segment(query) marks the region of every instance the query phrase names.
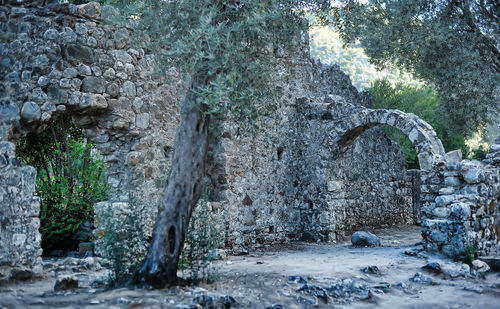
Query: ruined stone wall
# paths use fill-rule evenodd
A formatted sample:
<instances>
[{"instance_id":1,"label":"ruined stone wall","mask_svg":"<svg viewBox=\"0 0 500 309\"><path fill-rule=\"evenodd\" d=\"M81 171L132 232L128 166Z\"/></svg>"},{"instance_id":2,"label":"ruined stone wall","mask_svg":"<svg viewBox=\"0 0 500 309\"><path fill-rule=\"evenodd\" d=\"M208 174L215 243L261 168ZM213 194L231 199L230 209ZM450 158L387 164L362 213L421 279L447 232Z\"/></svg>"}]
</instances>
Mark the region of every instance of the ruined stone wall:
<instances>
[{"instance_id":1,"label":"ruined stone wall","mask_svg":"<svg viewBox=\"0 0 500 309\"><path fill-rule=\"evenodd\" d=\"M176 108L176 93L178 85L155 78L155 60L145 49L129 43L127 30L107 25L101 21L101 8L96 2L78 6L68 4L60 4L56 1L42 1L15 1L13 5L0 5L0 64L0 162L9 162L7 166L2 163L0 195L2 220L1 225L0 260L2 264L32 266L40 255L40 241L37 198L33 196L34 192L35 171L28 167L18 167L14 149L17 139L29 132L40 132L52 120L63 114L71 114L74 122L97 148L106 164L110 189L109 203L105 203L97 209L99 217L112 212L107 210L116 206L125 211L133 202L145 235L150 235L169 165L169 160L178 119ZM121 228L127 229L125 222L121 222Z\"/></svg>"},{"instance_id":2,"label":"ruined stone wall","mask_svg":"<svg viewBox=\"0 0 500 309\"><path fill-rule=\"evenodd\" d=\"M427 250L441 252L452 257L464 256L467 246L475 246L480 255L486 255L496 248L499 238L495 226L500 214L500 137L491 148L491 152L485 162L462 160L460 151L451 152L447 154L446 163L440 164L432 172L422 172L421 177L422 184L421 191L422 215L422 233Z\"/></svg>"},{"instance_id":3,"label":"ruined stone wall","mask_svg":"<svg viewBox=\"0 0 500 309\"><path fill-rule=\"evenodd\" d=\"M174 70L170 79L154 78L155 61L145 48L131 44L126 30L103 22L100 17L107 14L95 3L78 6L47 1L17 1L0 7L1 40L0 45L0 170L1 231L0 262L4 264L33 267L40 256L40 235L38 231L38 199L33 196L35 172L32 168L16 166L15 145L18 138L28 133L42 131L49 121L63 114L69 114L91 142L95 144L108 168L109 200L97 204L95 208L99 237L107 232L102 220L105 216L113 219L111 226L125 230L129 229L127 220L133 210L146 238L150 235L169 165L175 131L179 116L176 109L178 84ZM307 35L297 40L301 50L294 55L277 51L268 54L276 60L272 78L277 92L277 119L260 119L257 124L260 133L237 135L238 124L228 121L220 128L220 137L214 136L210 149L209 171L206 181L210 186L211 209L224 218L222 231L226 247L237 253L264 245L296 239L338 240L357 227L407 222L411 216L411 201L402 157L396 145L391 144L377 128L369 130L359 137L343 157L333 156L334 145L322 142L322 137L334 135L337 122L342 119L342 104L329 104L337 116L319 120L306 117L309 112L320 112L318 105L326 94L335 94L339 101L368 106L371 100L364 94L358 93L338 67L324 67L309 59ZM129 239L124 245L128 254L134 255L145 249Z\"/></svg>"},{"instance_id":4,"label":"ruined stone wall","mask_svg":"<svg viewBox=\"0 0 500 309\"><path fill-rule=\"evenodd\" d=\"M371 129L358 138L343 157L333 156L334 145L326 140L326 136L331 136L338 120L333 117L317 120L307 116L316 113L321 115L316 103L326 94L333 94L343 102L370 106L370 99L366 94L358 93L346 75L337 67L326 67L309 60L306 40L301 54L281 55L276 66L276 87L281 91L278 112L282 122L263 122L258 124L260 134L249 137L232 136L229 129L223 134L222 143L224 162L224 177L219 177L226 183L220 186L224 200L216 206L225 209L229 218L226 228L226 244L238 253L257 246L294 239L325 240L335 241L343 239L356 228L371 228L383 225L412 223L411 179L407 177L402 155L398 147L389 141L378 128ZM342 108L341 104L329 104L333 109ZM334 183L343 185L335 187Z\"/></svg>"}]
</instances>

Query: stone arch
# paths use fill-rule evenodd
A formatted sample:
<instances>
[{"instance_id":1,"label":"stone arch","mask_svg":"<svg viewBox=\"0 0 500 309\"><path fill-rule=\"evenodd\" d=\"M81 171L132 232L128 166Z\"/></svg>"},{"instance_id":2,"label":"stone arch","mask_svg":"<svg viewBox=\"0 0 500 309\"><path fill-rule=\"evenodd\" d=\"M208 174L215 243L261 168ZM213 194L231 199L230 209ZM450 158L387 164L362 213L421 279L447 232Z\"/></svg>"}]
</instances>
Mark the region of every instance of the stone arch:
<instances>
[{"instance_id":1,"label":"stone arch","mask_svg":"<svg viewBox=\"0 0 500 309\"><path fill-rule=\"evenodd\" d=\"M421 170L431 171L437 163L445 161L445 151L441 141L432 127L426 122L415 115L397 110L375 109L370 109L360 106L356 106L348 104L344 104L346 113L337 124L336 134L334 142L336 143L338 152L342 153L348 148L357 137L367 130L373 127L384 124L392 126L400 130L405 133L413 144L418 155Z\"/></svg>"}]
</instances>

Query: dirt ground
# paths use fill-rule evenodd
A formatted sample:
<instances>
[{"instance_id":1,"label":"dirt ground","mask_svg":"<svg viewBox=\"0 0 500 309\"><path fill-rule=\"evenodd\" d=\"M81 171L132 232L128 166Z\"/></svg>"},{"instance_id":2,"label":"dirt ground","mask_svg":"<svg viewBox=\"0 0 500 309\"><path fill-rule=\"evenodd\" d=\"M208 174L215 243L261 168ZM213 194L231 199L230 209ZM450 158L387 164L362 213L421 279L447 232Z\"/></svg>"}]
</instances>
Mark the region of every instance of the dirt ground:
<instances>
[{"instance_id":1,"label":"dirt ground","mask_svg":"<svg viewBox=\"0 0 500 309\"><path fill-rule=\"evenodd\" d=\"M443 257L421 252L415 244L421 241L419 227L405 226L373 231L381 238L382 246L374 248L356 248L347 243L336 244L294 243L253 252L244 256L231 256L217 262L218 280L214 283L191 287L180 287L157 290L108 289L91 287L91 282L97 279L106 280L106 270L94 270L83 271L74 267L59 267L40 278L25 282L5 282L0 285L0 308L198 308L208 308L212 305L222 308L442 308L500 308L500 273L487 272L485 278L470 275L461 263L456 263ZM54 292L56 278L70 272L79 278L79 289ZM434 274L421 268L431 262L439 263L441 269ZM410 280L418 272L415 281ZM367 266L374 266L363 270Z\"/></svg>"}]
</instances>

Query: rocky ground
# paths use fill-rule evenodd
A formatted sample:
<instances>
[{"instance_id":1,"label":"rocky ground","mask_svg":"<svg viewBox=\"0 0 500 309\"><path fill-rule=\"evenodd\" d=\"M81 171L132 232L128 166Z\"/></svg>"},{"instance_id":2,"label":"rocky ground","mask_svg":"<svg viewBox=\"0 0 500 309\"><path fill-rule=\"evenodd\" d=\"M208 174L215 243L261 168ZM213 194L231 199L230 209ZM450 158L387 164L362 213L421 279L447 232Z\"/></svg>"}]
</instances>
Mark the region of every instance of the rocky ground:
<instances>
[{"instance_id":1,"label":"rocky ground","mask_svg":"<svg viewBox=\"0 0 500 309\"><path fill-rule=\"evenodd\" d=\"M41 277L24 281L0 281L0 308L211 308L374 308L500 308L500 274L492 271L484 272L484 264L470 268L466 265L420 251L420 247L413 245L420 240L419 228L410 226L373 231L380 237L382 247L354 247L349 243L331 244L295 243L285 246L270 248L243 256L230 256L218 262L218 279L215 283L189 287L181 287L159 290L106 289L103 284L108 277L107 270L100 265L99 258L46 260L44 264L45 273ZM78 278L78 288L54 291L55 280L70 276ZM68 289L72 282L66 282Z\"/></svg>"}]
</instances>

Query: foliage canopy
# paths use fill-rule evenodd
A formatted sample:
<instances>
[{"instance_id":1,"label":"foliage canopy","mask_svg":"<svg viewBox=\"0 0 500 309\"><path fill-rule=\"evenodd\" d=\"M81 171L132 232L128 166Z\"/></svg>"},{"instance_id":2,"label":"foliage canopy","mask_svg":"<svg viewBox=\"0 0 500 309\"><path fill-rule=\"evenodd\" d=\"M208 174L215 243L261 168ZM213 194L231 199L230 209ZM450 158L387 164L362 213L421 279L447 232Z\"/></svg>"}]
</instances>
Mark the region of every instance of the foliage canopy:
<instances>
[{"instance_id":1,"label":"foliage canopy","mask_svg":"<svg viewBox=\"0 0 500 309\"><path fill-rule=\"evenodd\" d=\"M270 94L268 73L270 57L265 55L294 49L299 46L297 40L307 27L305 13L312 10L326 11L330 4L328 0L274 0L264 1L238 0L164 1L147 0L130 3L126 9L128 17L132 16L134 36L141 39L149 38L148 47L158 55L164 70L173 67L182 71L185 83L195 95L196 101L191 103L202 107L206 114L230 114L238 120L253 119L259 114L267 114L266 106L257 106L256 102Z\"/></svg>"},{"instance_id":2,"label":"foliage canopy","mask_svg":"<svg viewBox=\"0 0 500 309\"><path fill-rule=\"evenodd\" d=\"M352 1L343 1L344 5L335 10L334 18L344 40L349 43L355 43L358 39L373 63L380 67L390 63L407 70L435 86L441 96L442 102L440 108L446 111L448 125L456 127L457 131L469 135L497 117L500 107L498 103L500 95L500 54L498 47L500 40L500 2L493 0L476 1L460 0L432 1L428 0L390 1L375 0L364 3Z\"/></svg>"}]
</instances>

